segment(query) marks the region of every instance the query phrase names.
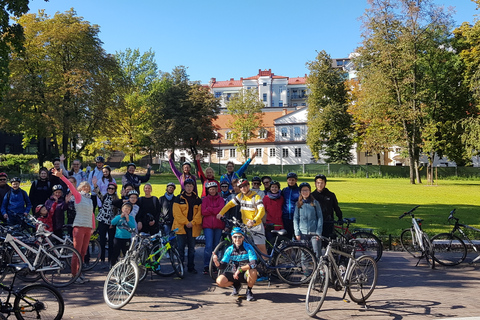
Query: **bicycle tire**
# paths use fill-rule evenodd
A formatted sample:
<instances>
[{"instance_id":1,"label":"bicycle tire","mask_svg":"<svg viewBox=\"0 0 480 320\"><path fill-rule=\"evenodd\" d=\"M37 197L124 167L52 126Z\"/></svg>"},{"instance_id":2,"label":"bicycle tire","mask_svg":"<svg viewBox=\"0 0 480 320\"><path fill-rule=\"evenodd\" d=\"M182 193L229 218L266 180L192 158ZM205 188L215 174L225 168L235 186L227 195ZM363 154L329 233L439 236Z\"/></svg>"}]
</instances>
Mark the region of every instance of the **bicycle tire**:
<instances>
[{"instance_id":1,"label":"bicycle tire","mask_svg":"<svg viewBox=\"0 0 480 320\"><path fill-rule=\"evenodd\" d=\"M369 232L359 231L352 234L352 238L355 239L355 245L356 249L355 252L355 256L358 257L362 255L371 255L377 263L381 259L383 252L383 246L381 240L376 236Z\"/></svg>"},{"instance_id":2,"label":"bicycle tire","mask_svg":"<svg viewBox=\"0 0 480 320\"><path fill-rule=\"evenodd\" d=\"M92 240L90 240L88 248L88 251L90 255L90 259L88 264L86 263L83 264L83 270L86 271L92 270L95 266L99 263L101 255L101 249L99 241L96 239Z\"/></svg>"},{"instance_id":3,"label":"bicycle tire","mask_svg":"<svg viewBox=\"0 0 480 320\"><path fill-rule=\"evenodd\" d=\"M417 242L416 244L417 241L413 239L414 235L414 230L411 228L402 231L400 238L401 245L403 249L415 258L419 258L423 257L423 253L421 248Z\"/></svg>"},{"instance_id":4,"label":"bicycle tire","mask_svg":"<svg viewBox=\"0 0 480 320\"><path fill-rule=\"evenodd\" d=\"M217 245L212 253L209 264L209 274L212 279L212 280L216 281L217 277L223 273L222 270L218 269L215 265L213 261L213 254L216 254L218 258L219 263L220 262L227 247L231 245L231 241L223 240Z\"/></svg>"},{"instance_id":5,"label":"bicycle tire","mask_svg":"<svg viewBox=\"0 0 480 320\"><path fill-rule=\"evenodd\" d=\"M287 245L286 247L282 248L275 258L275 268L279 279L291 285L301 285L309 282L317 266L317 262L315 254L312 250L304 246L292 245Z\"/></svg>"},{"instance_id":6,"label":"bicycle tire","mask_svg":"<svg viewBox=\"0 0 480 320\"><path fill-rule=\"evenodd\" d=\"M177 250L178 249L172 248L169 251L171 263L175 273L177 276L183 279L184 277L184 269L183 265L181 261L180 255Z\"/></svg>"},{"instance_id":7,"label":"bicycle tire","mask_svg":"<svg viewBox=\"0 0 480 320\"><path fill-rule=\"evenodd\" d=\"M163 246L164 245L159 242L153 246L150 255L155 254L153 258L153 261L157 261L158 263L157 267L154 271L157 275L162 276L164 277L173 275L175 273L175 269L174 269L171 261L170 256L169 250L164 249L160 251L159 251ZM161 259L158 261L159 257Z\"/></svg>"},{"instance_id":8,"label":"bicycle tire","mask_svg":"<svg viewBox=\"0 0 480 320\"><path fill-rule=\"evenodd\" d=\"M423 258L424 256L426 260L428 265L433 269L435 268L435 257L433 247L428 237L425 233L422 233L422 239L424 246L425 250L423 254Z\"/></svg>"},{"instance_id":9,"label":"bicycle tire","mask_svg":"<svg viewBox=\"0 0 480 320\"><path fill-rule=\"evenodd\" d=\"M64 287L71 284L81 275L82 269L82 259L78 251L72 247L67 245L58 245L48 249L47 254L43 255L40 265L41 265L39 272L42 278L46 283L55 287ZM73 258L78 260L78 269L75 275L73 275L71 266ZM61 265L58 265L56 261L51 258L48 254L53 256L60 261ZM46 270L40 270L49 267L53 267L58 269Z\"/></svg>"},{"instance_id":10,"label":"bicycle tire","mask_svg":"<svg viewBox=\"0 0 480 320\"><path fill-rule=\"evenodd\" d=\"M16 318L20 320L25 319L47 319L58 320L62 319L64 312L64 301L62 295L53 287L43 284L33 284L23 288L15 295L14 306L14 313Z\"/></svg>"},{"instance_id":11,"label":"bicycle tire","mask_svg":"<svg viewBox=\"0 0 480 320\"><path fill-rule=\"evenodd\" d=\"M467 248L463 240L457 236L451 233L442 233L432 236L431 243L433 247L435 261L442 265L447 266L454 266L459 264L463 262L467 255Z\"/></svg>"},{"instance_id":12,"label":"bicycle tire","mask_svg":"<svg viewBox=\"0 0 480 320\"><path fill-rule=\"evenodd\" d=\"M147 274L147 269L144 265L148 257L148 249L147 247L143 247L139 253L137 257L137 265L139 269L139 280L140 282L144 280L146 278Z\"/></svg>"},{"instance_id":13,"label":"bicycle tire","mask_svg":"<svg viewBox=\"0 0 480 320\"><path fill-rule=\"evenodd\" d=\"M377 280L378 274L378 270L377 265L374 259L370 256L365 255L356 259L354 264L352 266L347 277L348 280L347 291L350 297L354 302L359 303L364 303L372 294L375 288Z\"/></svg>"},{"instance_id":14,"label":"bicycle tire","mask_svg":"<svg viewBox=\"0 0 480 320\"><path fill-rule=\"evenodd\" d=\"M322 261L316 270L309 283L305 301L306 303L306 310L307 314L311 317L315 317L318 312L323 304L328 290L329 282L329 272L328 265Z\"/></svg>"},{"instance_id":15,"label":"bicycle tire","mask_svg":"<svg viewBox=\"0 0 480 320\"><path fill-rule=\"evenodd\" d=\"M134 261L126 260L122 260L113 266L108 274L104 284L103 295L105 303L112 309L119 309L126 305L133 297L137 288L139 280L139 272L138 267Z\"/></svg>"}]
</instances>

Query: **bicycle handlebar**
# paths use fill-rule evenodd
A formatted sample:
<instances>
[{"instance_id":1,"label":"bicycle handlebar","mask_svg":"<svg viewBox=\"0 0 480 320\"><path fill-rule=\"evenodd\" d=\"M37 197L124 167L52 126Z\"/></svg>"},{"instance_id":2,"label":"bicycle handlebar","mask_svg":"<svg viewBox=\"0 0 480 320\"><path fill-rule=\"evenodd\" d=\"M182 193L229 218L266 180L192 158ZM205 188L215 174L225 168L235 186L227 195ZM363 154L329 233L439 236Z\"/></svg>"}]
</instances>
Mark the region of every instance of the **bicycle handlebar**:
<instances>
[{"instance_id":1,"label":"bicycle handlebar","mask_svg":"<svg viewBox=\"0 0 480 320\"><path fill-rule=\"evenodd\" d=\"M455 217L454 218L454 214L456 210L457 209L453 209L450 213L448 219L449 220L453 219L457 221L459 221L459 219Z\"/></svg>"},{"instance_id":2,"label":"bicycle handlebar","mask_svg":"<svg viewBox=\"0 0 480 320\"><path fill-rule=\"evenodd\" d=\"M408 212L404 212L400 217L399 215L399 219L401 219L405 216L407 215L411 215L413 211L414 211L421 205L418 205L416 206L409 211Z\"/></svg>"}]
</instances>

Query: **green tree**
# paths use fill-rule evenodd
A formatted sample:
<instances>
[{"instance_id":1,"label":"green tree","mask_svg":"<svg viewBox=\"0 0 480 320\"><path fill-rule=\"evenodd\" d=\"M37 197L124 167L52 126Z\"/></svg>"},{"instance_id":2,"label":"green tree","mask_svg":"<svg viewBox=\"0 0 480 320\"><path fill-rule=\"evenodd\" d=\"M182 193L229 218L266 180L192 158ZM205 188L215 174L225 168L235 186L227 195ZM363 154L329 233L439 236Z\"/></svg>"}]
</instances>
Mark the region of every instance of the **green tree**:
<instances>
[{"instance_id":1,"label":"green tree","mask_svg":"<svg viewBox=\"0 0 480 320\"><path fill-rule=\"evenodd\" d=\"M363 132L363 138L377 143L377 147L385 146L387 142L399 145L407 149L410 166L410 183L421 182L419 171L419 159L426 136L422 135L426 126L438 121L434 120L434 114L443 101L433 101L434 93L429 81L436 75L432 69L430 77L425 76L424 72L434 65L429 59L441 57L431 54L448 32L451 23L450 16L436 6L429 0L369 0L371 6L364 15L364 30L362 46L358 49L359 57L355 59L361 84L361 92L355 108L362 117L355 117L356 121L368 120L363 124L370 129ZM381 138L389 138L390 142L383 139L369 139L367 135L376 135ZM389 133L382 131L386 128ZM440 41L431 41L432 38Z\"/></svg>"},{"instance_id":2,"label":"green tree","mask_svg":"<svg viewBox=\"0 0 480 320\"><path fill-rule=\"evenodd\" d=\"M332 68L332 58L324 51L319 51L315 60L307 63L307 66L310 72L307 78L307 84L310 91L308 97L307 144L317 160L322 150L326 156L326 163L349 163L352 159L351 149L353 144L353 126L352 117L348 110L348 93L345 83L345 73L340 69Z\"/></svg>"},{"instance_id":3,"label":"green tree","mask_svg":"<svg viewBox=\"0 0 480 320\"><path fill-rule=\"evenodd\" d=\"M233 96L227 104L227 113L233 117L227 124L230 129L231 127L232 140L234 144L240 151L246 162L249 156L247 152L248 150L248 141L258 136L258 131L262 128L263 122L263 114L262 110L265 105L260 101L257 89L241 89L239 93Z\"/></svg>"},{"instance_id":4,"label":"green tree","mask_svg":"<svg viewBox=\"0 0 480 320\"><path fill-rule=\"evenodd\" d=\"M77 156L92 140L95 126L103 120L104 111L111 103L111 89L109 75L115 67L114 60L102 49L102 43L98 37L99 29L97 25L93 25L77 16L73 9L64 13L58 13L52 18L41 11L37 14L27 14L16 20L23 27L25 36L24 47L21 52L12 52L10 66L12 71L9 80L9 89L6 93L0 107L8 131L25 135L25 143L34 138L38 143L38 155L41 164L47 155L45 148L48 139L52 142L56 154L61 153Z\"/></svg>"}]
</instances>

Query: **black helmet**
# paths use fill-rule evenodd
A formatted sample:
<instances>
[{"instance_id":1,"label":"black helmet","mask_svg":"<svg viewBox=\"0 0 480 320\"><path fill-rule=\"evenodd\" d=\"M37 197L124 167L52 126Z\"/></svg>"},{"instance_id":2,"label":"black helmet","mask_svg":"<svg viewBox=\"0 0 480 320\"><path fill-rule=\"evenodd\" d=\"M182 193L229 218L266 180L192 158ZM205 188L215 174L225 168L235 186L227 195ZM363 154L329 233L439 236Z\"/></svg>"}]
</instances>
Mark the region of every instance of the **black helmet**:
<instances>
[{"instance_id":1,"label":"black helmet","mask_svg":"<svg viewBox=\"0 0 480 320\"><path fill-rule=\"evenodd\" d=\"M252 178L252 182L255 181L260 182L260 184L262 180L259 178L261 177L255 176Z\"/></svg>"},{"instance_id":2,"label":"black helmet","mask_svg":"<svg viewBox=\"0 0 480 320\"><path fill-rule=\"evenodd\" d=\"M305 182L304 182L302 183L301 183L299 187L300 189L300 190L304 187L308 187L310 191L311 189L311 187L309 183Z\"/></svg>"},{"instance_id":3,"label":"black helmet","mask_svg":"<svg viewBox=\"0 0 480 320\"><path fill-rule=\"evenodd\" d=\"M133 163L128 163L127 165L127 169L131 166L135 167L136 169L136 165Z\"/></svg>"},{"instance_id":4,"label":"black helmet","mask_svg":"<svg viewBox=\"0 0 480 320\"><path fill-rule=\"evenodd\" d=\"M273 180L271 183L271 187L273 185L277 185L280 190L281 188L280 182Z\"/></svg>"},{"instance_id":5,"label":"black helmet","mask_svg":"<svg viewBox=\"0 0 480 320\"><path fill-rule=\"evenodd\" d=\"M98 156L95 158L95 162L98 163L104 163L105 161L104 157L100 156Z\"/></svg>"},{"instance_id":6,"label":"black helmet","mask_svg":"<svg viewBox=\"0 0 480 320\"><path fill-rule=\"evenodd\" d=\"M316 182L317 179L321 179L325 181L326 183L327 181L327 180L326 176L322 174L318 174L317 176L316 174L314 181Z\"/></svg>"},{"instance_id":7,"label":"black helmet","mask_svg":"<svg viewBox=\"0 0 480 320\"><path fill-rule=\"evenodd\" d=\"M289 178L293 178L298 179L297 174L293 172L291 172L287 174L287 179Z\"/></svg>"},{"instance_id":8,"label":"black helmet","mask_svg":"<svg viewBox=\"0 0 480 320\"><path fill-rule=\"evenodd\" d=\"M184 187L186 184L190 184L194 186L195 186L195 181L193 179L189 178L184 181Z\"/></svg>"},{"instance_id":9,"label":"black helmet","mask_svg":"<svg viewBox=\"0 0 480 320\"><path fill-rule=\"evenodd\" d=\"M16 182L21 182L21 179L18 177L13 177L10 181L11 183Z\"/></svg>"},{"instance_id":10,"label":"black helmet","mask_svg":"<svg viewBox=\"0 0 480 320\"><path fill-rule=\"evenodd\" d=\"M59 185L55 185L52 187L52 191L60 190L63 191L63 189L62 185L58 184Z\"/></svg>"},{"instance_id":11,"label":"black helmet","mask_svg":"<svg viewBox=\"0 0 480 320\"><path fill-rule=\"evenodd\" d=\"M239 187L240 187L244 186L249 185L249 181L246 179L242 178L238 180L237 185Z\"/></svg>"}]
</instances>

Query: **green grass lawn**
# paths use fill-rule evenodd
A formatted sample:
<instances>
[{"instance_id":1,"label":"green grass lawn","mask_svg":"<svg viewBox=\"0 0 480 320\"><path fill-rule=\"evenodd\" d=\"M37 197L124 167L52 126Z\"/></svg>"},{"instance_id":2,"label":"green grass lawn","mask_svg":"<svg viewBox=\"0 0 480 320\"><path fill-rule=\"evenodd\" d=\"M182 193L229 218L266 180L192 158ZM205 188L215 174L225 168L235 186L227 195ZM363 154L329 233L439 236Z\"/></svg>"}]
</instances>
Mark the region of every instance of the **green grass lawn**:
<instances>
[{"instance_id":1,"label":"green grass lawn","mask_svg":"<svg viewBox=\"0 0 480 320\"><path fill-rule=\"evenodd\" d=\"M451 209L457 208L457 216L461 222L480 228L480 181L462 180L444 180L438 181L438 185L430 186L423 184L411 186L408 179L377 179L355 178L333 178L328 180L327 187L336 194L344 217L353 217L357 219L356 227L374 229L376 234L386 235L391 234L396 238L403 229L409 227L411 222L409 218L397 219L401 214L417 205L421 205L415 212L416 217L424 219L423 229L431 235L451 229L446 220ZM166 183L172 181L177 183L176 178L171 174L153 175L151 179L154 195L161 196L165 191ZM275 180L280 181L282 188L286 186L286 176L273 176ZM313 187L313 177L300 177L299 182L309 182ZM475 236L480 239L480 233Z\"/></svg>"}]
</instances>

